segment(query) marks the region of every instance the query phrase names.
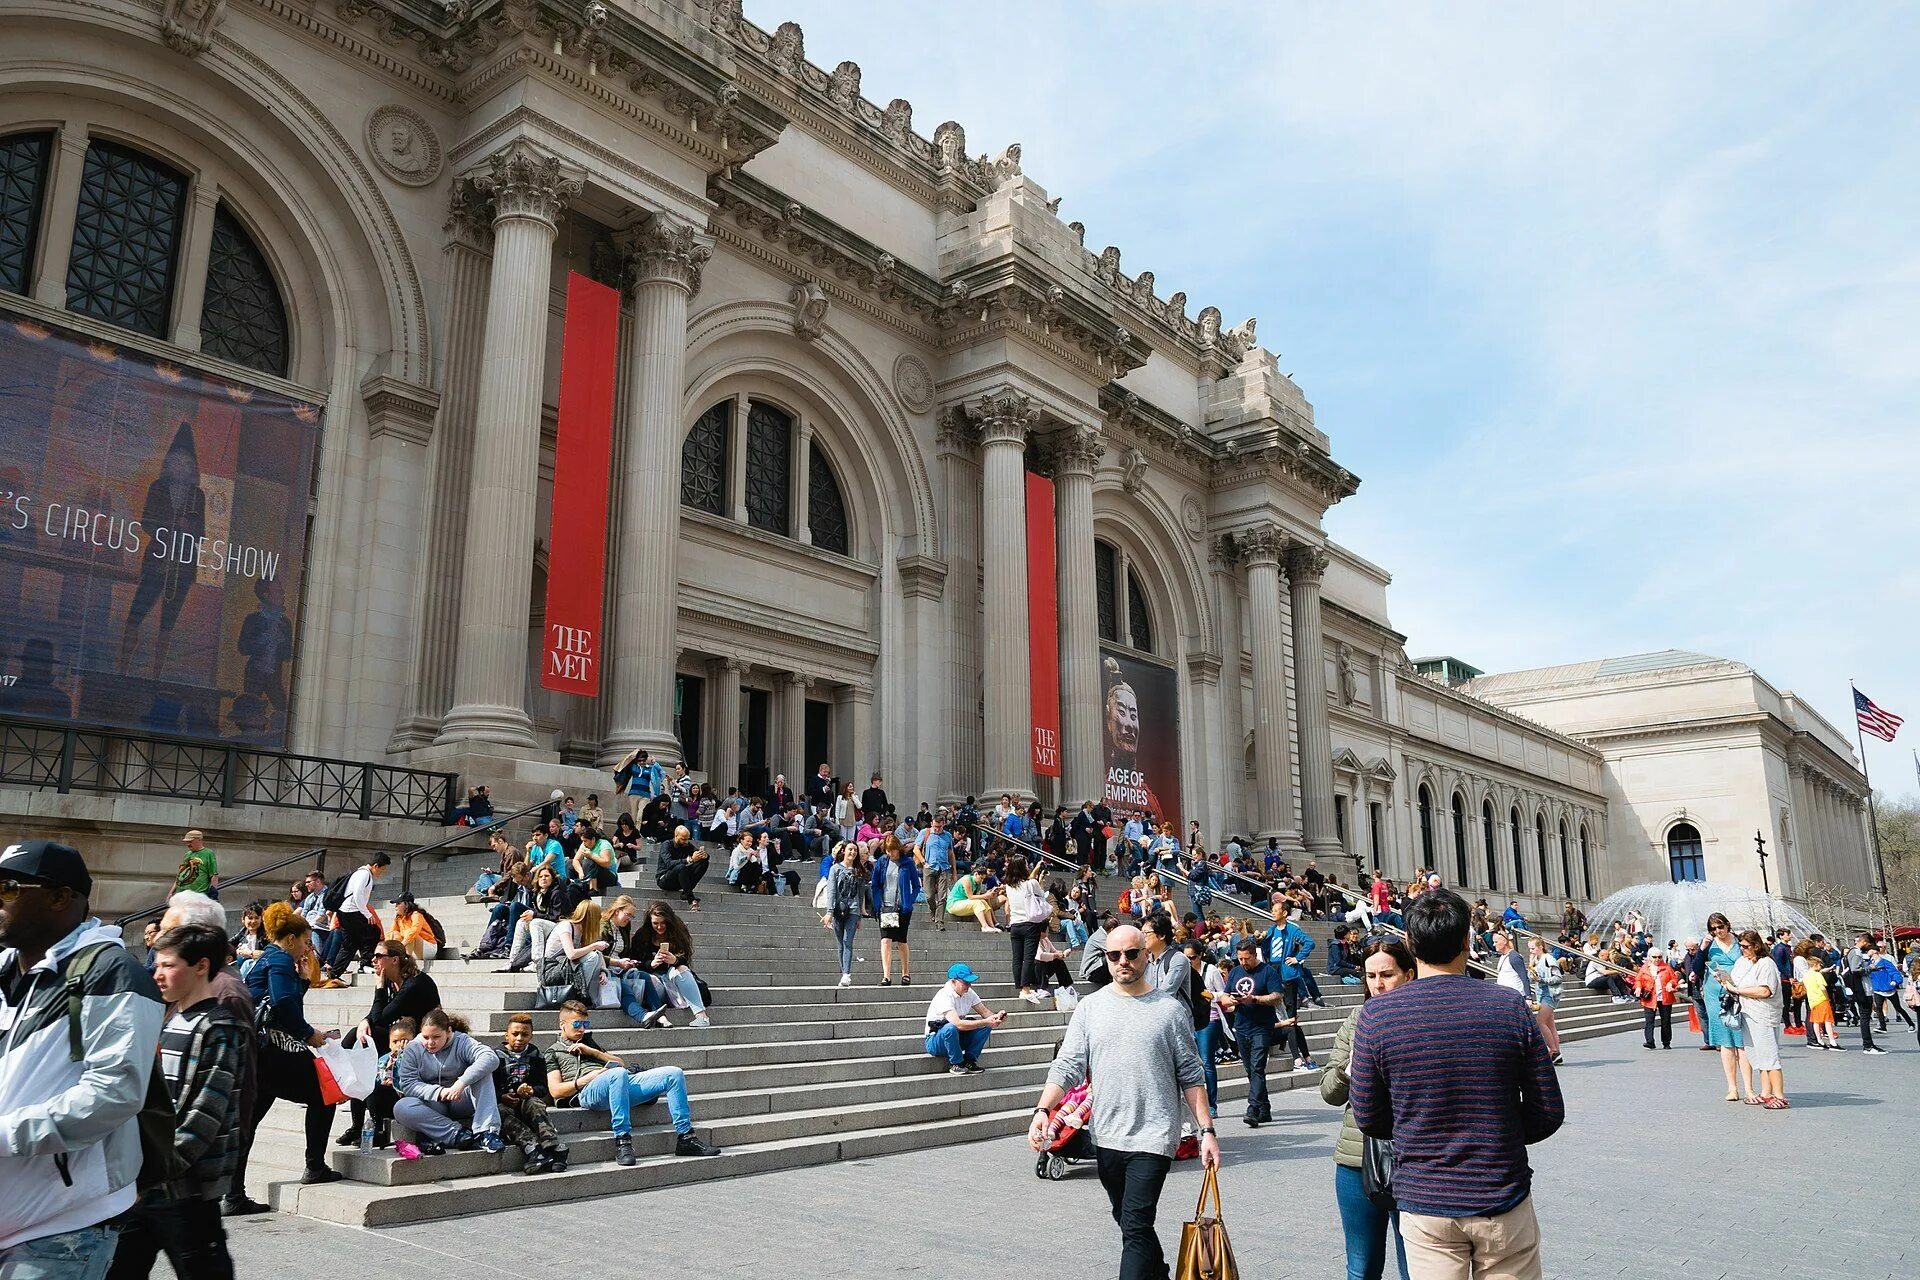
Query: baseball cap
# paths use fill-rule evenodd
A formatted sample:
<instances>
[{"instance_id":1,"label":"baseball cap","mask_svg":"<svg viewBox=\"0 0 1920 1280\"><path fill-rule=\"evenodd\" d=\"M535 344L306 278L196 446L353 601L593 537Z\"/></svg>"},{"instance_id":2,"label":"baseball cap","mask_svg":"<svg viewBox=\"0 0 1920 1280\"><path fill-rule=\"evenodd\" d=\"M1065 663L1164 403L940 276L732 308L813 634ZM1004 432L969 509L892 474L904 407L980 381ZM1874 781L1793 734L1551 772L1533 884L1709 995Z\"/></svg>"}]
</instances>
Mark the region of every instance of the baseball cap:
<instances>
[{"instance_id":1,"label":"baseball cap","mask_svg":"<svg viewBox=\"0 0 1920 1280\"><path fill-rule=\"evenodd\" d=\"M949 967L947 974L949 980L960 980L971 984L978 983L978 977L968 964L962 963L956 963Z\"/></svg>"},{"instance_id":2,"label":"baseball cap","mask_svg":"<svg viewBox=\"0 0 1920 1280\"><path fill-rule=\"evenodd\" d=\"M91 897L92 879L77 848L57 841L36 839L10 844L0 855L0 878L20 878L52 886L69 888L82 897Z\"/></svg>"}]
</instances>

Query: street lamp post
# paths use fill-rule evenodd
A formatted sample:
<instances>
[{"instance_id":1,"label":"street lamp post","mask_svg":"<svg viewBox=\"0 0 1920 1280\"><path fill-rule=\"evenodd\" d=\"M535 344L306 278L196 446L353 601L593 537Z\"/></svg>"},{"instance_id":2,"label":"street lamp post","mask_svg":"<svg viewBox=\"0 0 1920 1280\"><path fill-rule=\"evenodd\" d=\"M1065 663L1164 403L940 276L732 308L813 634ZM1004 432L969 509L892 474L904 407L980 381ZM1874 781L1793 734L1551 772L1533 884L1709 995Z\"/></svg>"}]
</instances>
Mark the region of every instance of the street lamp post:
<instances>
[{"instance_id":1,"label":"street lamp post","mask_svg":"<svg viewBox=\"0 0 1920 1280\"><path fill-rule=\"evenodd\" d=\"M1755 841L1766 902L1770 935L1775 933L1774 919L1771 907L1771 897L1767 869L1768 854L1764 837L1761 831L1756 830Z\"/></svg>"}]
</instances>

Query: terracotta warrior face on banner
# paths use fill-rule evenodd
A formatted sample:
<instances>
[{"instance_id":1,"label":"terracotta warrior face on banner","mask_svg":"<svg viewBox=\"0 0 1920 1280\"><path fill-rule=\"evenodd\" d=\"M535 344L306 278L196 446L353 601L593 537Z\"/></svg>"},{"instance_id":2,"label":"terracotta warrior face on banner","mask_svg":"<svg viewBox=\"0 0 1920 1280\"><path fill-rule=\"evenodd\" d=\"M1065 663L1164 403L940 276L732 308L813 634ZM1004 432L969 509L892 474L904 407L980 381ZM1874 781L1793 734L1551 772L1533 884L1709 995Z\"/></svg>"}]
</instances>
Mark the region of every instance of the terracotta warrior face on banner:
<instances>
[{"instance_id":1,"label":"terracotta warrior face on banner","mask_svg":"<svg viewBox=\"0 0 1920 1280\"><path fill-rule=\"evenodd\" d=\"M1109 742L1108 759L1112 764L1124 764L1130 767L1138 752L1140 721L1138 697L1131 685L1122 681L1108 688L1106 700L1106 731Z\"/></svg>"}]
</instances>

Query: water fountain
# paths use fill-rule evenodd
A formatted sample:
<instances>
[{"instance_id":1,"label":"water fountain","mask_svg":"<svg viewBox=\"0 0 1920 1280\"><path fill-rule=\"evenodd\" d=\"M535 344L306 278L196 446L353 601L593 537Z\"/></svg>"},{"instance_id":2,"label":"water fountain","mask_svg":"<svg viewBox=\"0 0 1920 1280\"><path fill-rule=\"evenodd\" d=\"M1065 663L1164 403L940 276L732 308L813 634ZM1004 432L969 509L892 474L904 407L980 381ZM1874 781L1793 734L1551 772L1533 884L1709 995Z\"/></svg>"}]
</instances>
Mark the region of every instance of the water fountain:
<instances>
[{"instance_id":1,"label":"water fountain","mask_svg":"<svg viewBox=\"0 0 1920 1280\"><path fill-rule=\"evenodd\" d=\"M1637 911L1646 919L1647 931L1657 945L1664 946L1668 939L1706 938L1706 918L1715 911L1726 915L1736 932L1751 928L1764 934L1780 926L1792 927L1797 937L1804 938L1816 929L1806 915L1776 897L1748 887L1693 881L1677 883L1651 883L1627 887L1608 895L1589 912L1589 929L1608 935L1614 923L1624 918L1628 911Z\"/></svg>"}]
</instances>

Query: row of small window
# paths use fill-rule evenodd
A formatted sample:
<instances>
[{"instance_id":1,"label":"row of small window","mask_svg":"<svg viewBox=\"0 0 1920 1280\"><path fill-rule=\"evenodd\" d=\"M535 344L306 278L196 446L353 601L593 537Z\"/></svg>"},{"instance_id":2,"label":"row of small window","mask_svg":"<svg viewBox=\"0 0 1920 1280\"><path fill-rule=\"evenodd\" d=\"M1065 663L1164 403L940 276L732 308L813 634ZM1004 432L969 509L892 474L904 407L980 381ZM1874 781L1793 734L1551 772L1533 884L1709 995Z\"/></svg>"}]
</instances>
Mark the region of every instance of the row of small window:
<instances>
[{"instance_id":1,"label":"row of small window","mask_svg":"<svg viewBox=\"0 0 1920 1280\"><path fill-rule=\"evenodd\" d=\"M790 483L796 425L791 415L771 403L750 401L744 429L745 475L744 504L748 526L783 537L795 536ZM729 399L716 404L696 421L683 444L681 504L718 516L729 517L730 466L736 401ZM841 486L817 441L810 441L807 459L807 529L812 546L844 555L850 554L850 524Z\"/></svg>"},{"instance_id":2,"label":"row of small window","mask_svg":"<svg viewBox=\"0 0 1920 1280\"><path fill-rule=\"evenodd\" d=\"M117 143L97 139L88 145L81 177L65 285L69 310L156 338L167 339L181 264L189 181L187 175L157 159ZM266 256L224 201L216 207L200 324L201 351L278 377L288 374L289 338L286 310ZM0 291L31 294L40 236L48 220L49 174L55 135L42 131L0 136Z\"/></svg>"},{"instance_id":3,"label":"row of small window","mask_svg":"<svg viewBox=\"0 0 1920 1280\"><path fill-rule=\"evenodd\" d=\"M1583 823L1578 830L1581 890L1575 894L1571 842L1566 824L1561 822L1558 833L1563 887L1569 897L1590 897L1593 887L1588 829ZM1464 886L1470 883L1468 824L1464 798L1456 792L1451 804L1456 884ZM1433 796L1423 784L1417 795L1423 865L1430 867L1439 866ZM1497 822L1491 801L1483 801L1481 816L1481 841L1486 861L1485 888L1500 890L1496 832ZM1522 855L1523 825L1518 808L1509 813L1509 835L1514 854L1514 893L1528 893L1526 861ZM1535 815L1535 832L1541 893L1551 892L1549 861L1551 841L1544 815Z\"/></svg>"}]
</instances>

